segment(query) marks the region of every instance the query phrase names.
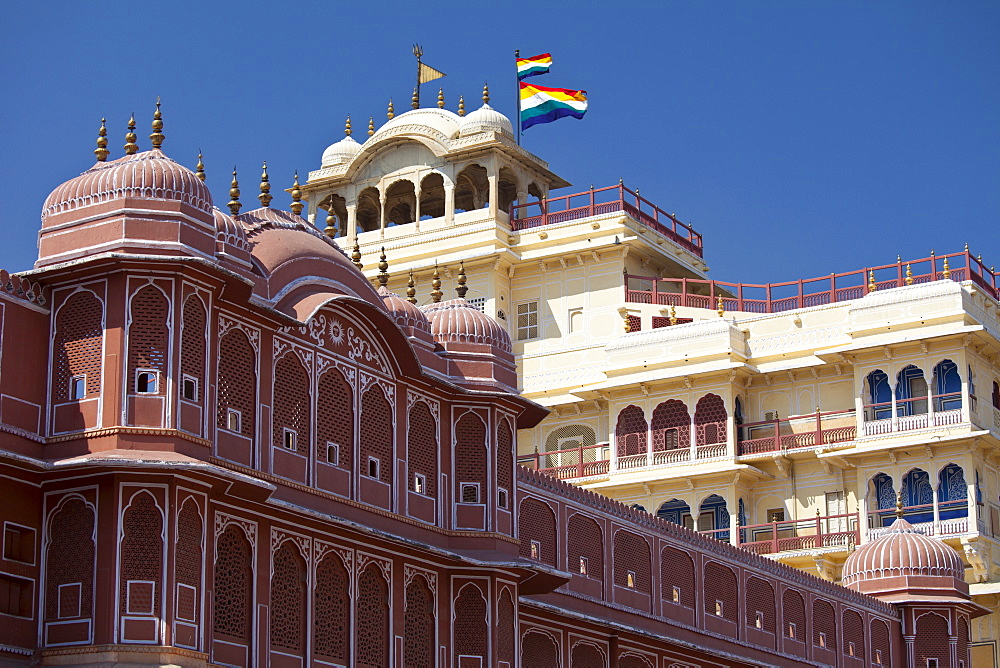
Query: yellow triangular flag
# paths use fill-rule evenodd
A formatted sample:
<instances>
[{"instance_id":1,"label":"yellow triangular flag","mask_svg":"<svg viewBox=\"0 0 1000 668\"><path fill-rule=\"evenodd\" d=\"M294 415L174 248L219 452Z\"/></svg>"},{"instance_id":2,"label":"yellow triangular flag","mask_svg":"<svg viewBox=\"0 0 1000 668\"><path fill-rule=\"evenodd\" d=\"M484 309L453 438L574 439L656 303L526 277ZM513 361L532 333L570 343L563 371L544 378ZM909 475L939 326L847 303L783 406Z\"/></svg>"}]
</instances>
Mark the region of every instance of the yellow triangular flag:
<instances>
[{"instance_id":1,"label":"yellow triangular flag","mask_svg":"<svg viewBox=\"0 0 1000 668\"><path fill-rule=\"evenodd\" d=\"M446 74L427 65L421 62L419 65L419 83L423 84L436 79L446 76Z\"/></svg>"}]
</instances>

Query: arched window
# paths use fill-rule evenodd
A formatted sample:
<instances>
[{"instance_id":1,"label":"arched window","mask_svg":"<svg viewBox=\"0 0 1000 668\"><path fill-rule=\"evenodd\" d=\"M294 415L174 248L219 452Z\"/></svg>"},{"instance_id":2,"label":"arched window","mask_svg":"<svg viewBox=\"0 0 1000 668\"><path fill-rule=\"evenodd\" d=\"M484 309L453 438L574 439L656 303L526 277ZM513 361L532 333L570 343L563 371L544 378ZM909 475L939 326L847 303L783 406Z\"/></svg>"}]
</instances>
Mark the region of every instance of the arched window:
<instances>
[{"instance_id":1,"label":"arched window","mask_svg":"<svg viewBox=\"0 0 1000 668\"><path fill-rule=\"evenodd\" d=\"M415 221L416 209L416 196L413 182L406 180L400 180L391 184L386 192L386 226L407 224Z\"/></svg>"},{"instance_id":2,"label":"arched window","mask_svg":"<svg viewBox=\"0 0 1000 668\"><path fill-rule=\"evenodd\" d=\"M421 181L420 192L420 220L443 217L445 214L445 197L444 180L441 174L436 172L432 172L424 177Z\"/></svg>"},{"instance_id":3,"label":"arched window","mask_svg":"<svg viewBox=\"0 0 1000 668\"><path fill-rule=\"evenodd\" d=\"M696 442L698 446L724 443L727 439L726 423L728 415L722 398L714 394L707 394L698 401L695 412Z\"/></svg>"},{"instance_id":4,"label":"arched window","mask_svg":"<svg viewBox=\"0 0 1000 668\"><path fill-rule=\"evenodd\" d=\"M618 457L623 457L642 454L647 452L647 424L642 409L634 405L630 405L622 410L619 414L616 427L617 453Z\"/></svg>"},{"instance_id":5,"label":"arched window","mask_svg":"<svg viewBox=\"0 0 1000 668\"><path fill-rule=\"evenodd\" d=\"M601 650L594 645L587 643L579 642L573 646L571 654L571 660L570 664L572 668L605 668L607 663Z\"/></svg>"},{"instance_id":6,"label":"arched window","mask_svg":"<svg viewBox=\"0 0 1000 668\"><path fill-rule=\"evenodd\" d=\"M298 356L293 352L288 352L275 363L272 432L272 444L274 448L297 453L305 456L310 452L311 416L310 379Z\"/></svg>"},{"instance_id":7,"label":"arched window","mask_svg":"<svg viewBox=\"0 0 1000 668\"><path fill-rule=\"evenodd\" d=\"M911 523L929 522L933 520L933 491L929 479L928 473L918 468L913 468L903 477L901 485L901 495L904 506L911 509L906 511L906 519ZM922 506L918 508L911 508L915 506Z\"/></svg>"},{"instance_id":8,"label":"arched window","mask_svg":"<svg viewBox=\"0 0 1000 668\"><path fill-rule=\"evenodd\" d=\"M182 313L181 344L181 374L180 395L183 401L201 402L204 390L204 370L206 355L206 327L207 319L205 307L199 297L191 296L185 301Z\"/></svg>"},{"instance_id":9,"label":"arched window","mask_svg":"<svg viewBox=\"0 0 1000 668\"><path fill-rule=\"evenodd\" d=\"M802 596L797 592L793 590L786 590L783 595L782 599L783 619L783 637L801 642L805 642L806 633L805 608Z\"/></svg>"},{"instance_id":10,"label":"arched window","mask_svg":"<svg viewBox=\"0 0 1000 668\"><path fill-rule=\"evenodd\" d=\"M498 173L498 206L500 211L509 212L511 206L517 199L517 179L513 171L507 167L502 167Z\"/></svg>"},{"instance_id":11,"label":"arched window","mask_svg":"<svg viewBox=\"0 0 1000 668\"><path fill-rule=\"evenodd\" d=\"M614 534L613 553L613 572L615 585L647 594L652 594L651 571L651 558L650 547L647 541L637 534L623 530L619 530Z\"/></svg>"},{"instance_id":12,"label":"arched window","mask_svg":"<svg viewBox=\"0 0 1000 668\"><path fill-rule=\"evenodd\" d=\"M380 568L374 564L369 564L358 579L357 626L358 631L354 635L356 646L356 665L360 668L382 668L389 665L389 588Z\"/></svg>"},{"instance_id":13,"label":"arched window","mask_svg":"<svg viewBox=\"0 0 1000 668\"><path fill-rule=\"evenodd\" d=\"M220 355L218 365L217 423L219 428L240 434L252 439L255 432L257 372L255 352L246 334L239 329L232 329L223 336L220 342Z\"/></svg>"},{"instance_id":14,"label":"arched window","mask_svg":"<svg viewBox=\"0 0 1000 668\"><path fill-rule=\"evenodd\" d=\"M508 420L501 418L497 428L497 474L498 496L498 507L509 510L512 508L511 492L513 488L514 450L513 433Z\"/></svg>"},{"instance_id":15,"label":"arched window","mask_svg":"<svg viewBox=\"0 0 1000 668\"><path fill-rule=\"evenodd\" d=\"M470 211L484 207L488 204L489 194L489 183L486 169L480 165L472 164L462 169L456 180L455 189L455 203L456 211Z\"/></svg>"},{"instance_id":16,"label":"arched window","mask_svg":"<svg viewBox=\"0 0 1000 668\"><path fill-rule=\"evenodd\" d=\"M139 492L134 495L123 513L122 525L119 611L121 615L160 617L162 592L163 539L162 535L163 515L152 496L147 492Z\"/></svg>"},{"instance_id":17,"label":"arched window","mask_svg":"<svg viewBox=\"0 0 1000 668\"><path fill-rule=\"evenodd\" d=\"M992 386L992 404L995 409L1000 410L1000 385L997 381L993 381Z\"/></svg>"},{"instance_id":18,"label":"arched window","mask_svg":"<svg viewBox=\"0 0 1000 668\"><path fill-rule=\"evenodd\" d=\"M381 224L381 211L382 207L381 196L377 189L370 187L364 189L359 195L356 216L358 231L363 232L378 230Z\"/></svg>"},{"instance_id":19,"label":"arched window","mask_svg":"<svg viewBox=\"0 0 1000 668\"><path fill-rule=\"evenodd\" d=\"M351 387L341 373L335 368L329 370L321 376L318 385L317 412L317 461L351 471L355 444L354 411L354 401Z\"/></svg>"},{"instance_id":20,"label":"arched window","mask_svg":"<svg viewBox=\"0 0 1000 668\"><path fill-rule=\"evenodd\" d=\"M661 552L661 593L663 600L692 609L695 605L695 579L693 562L690 556L681 550L665 546Z\"/></svg>"},{"instance_id":21,"label":"arched window","mask_svg":"<svg viewBox=\"0 0 1000 668\"><path fill-rule=\"evenodd\" d=\"M730 525L730 516L726 502L720 495L712 494L704 499L699 509L698 524L698 531L707 532L711 531L711 537L724 541L729 541L729 532L722 529L728 529Z\"/></svg>"},{"instance_id":22,"label":"arched window","mask_svg":"<svg viewBox=\"0 0 1000 668\"><path fill-rule=\"evenodd\" d=\"M961 467L953 463L950 463L939 472L938 497L940 519L944 520L965 517L968 513L968 487Z\"/></svg>"},{"instance_id":23,"label":"arched window","mask_svg":"<svg viewBox=\"0 0 1000 668\"><path fill-rule=\"evenodd\" d=\"M415 576L407 586L404 619L404 665L408 668L434 668L435 636L434 630L435 620L433 595L425 579L421 576Z\"/></svg>"},{"instance_id":24,"label":"arched window","mask_svg":"<svg viewBox=\"0 0 1000 668\"><path fill-rule=\"evenodd\" d=\"M92 398L100 393L103 352L103 304L92 292L82 291L71 296L59 310L56 320L54 347L55 358L53 386L53 400L57 403Z\"/></svg>"},{"instance_id":25,"label":"arched window","mask_svg":"<svg viewBox=\"0 0 1000 668\"><path fill-rule=\"evenodd\" d=\"M677 499L673 499L662 504L657 511L657 516L663 519L690 529L694 529L694 523L690 508L686 502Z\"/></svg>"},{"instance_id":26,"label":"arched window","mask_svg":"<svg viewBox=\"0 0 1000 668\"><path fill-rule=\"evenodd\" d=\"M925 666L930 665L929 659L937 659L938 665L947 667L950 663L950 634L947 620L938 614L926 613L917 619L916 626L916 640L914 644L914 655L918 666Z\"/></svg>"},{"instance_id":27,"label":"arched window","mask_svg":"<svg viewBox=\"0 0 1000 668\"><path fill-rule=\"evenodd\" d=\"M361 449L361 474L391 485L393 472L393 440L394 424L391 407L379 385L373 385L363 395L360 421Z\"/></svg>"},{"instance_id":28,"label":"arched window","mask_svg":"<svg viewBox=\"0 0 1000 668\"><path fill-rule=\"evenodd\" d=\"M549 506L533 498L526 498L520 505L518 524L521 556L543 562L555 567L557 551L557 534L554 514Z\"/></svg>"},{"instance_id":29,"label":"arched window","mask_svg":"<svg viewBox=\"0 0 1000 668\"><path fill-rule=\"evenodd\" d=\"M250 625L253 596L253 581L252 548L243 531L234 525L229 525L217 539L216 548L217 553L214 569L213 632L216 638L245 645L249 644L251 638Z\"/></svg>"},{"instance_id":30,"label":"arched window","mask_svg":"<svg viewBox=\"0 0 1000 668\"><path fill-rule=\"evenodd\" d=\"M515 609L513 599L508 588L504 588L500 594L497 609L497 620L496 627L498 660L513 665L515 658Z\"/></svg>"},{"instance_id":31,"label":"arched window","mask_svg":"<svg viewBox=\"0 0 1000 668\"><path fill-rule=\"evenodd\" d=\"M479 504L484 502L487 489L486 471L488 459L486 441L486 426L481 418L472 413L466 413L458 422L455 428L456 443L455 448L455 498L461 503Z\"/></svg>"},{"instance_id":32,"label":"arched window","mask_svg":"<svg viewBox=\"0 0 1000 668\"><path fill-rule=\"evenodd\" d=\"M736 576L730 568L716 562L710 562L705 566L704 575L704 608L706 613L735 623L738 619L738 593Z\"/></svg>"},{"instance_id":33,"label":"arched window","mask_svg":"<svg viewBox=\"0 0 1000 668\"><path fill-rule=\"evenodd\" d=\"M600 526L592 519L577 513L572 516L568 524L567 535L568 571L577 574L594 579L603 580L603 551L604 547L603 536Z\"/></svg>"},{"instance_id":34,"label":"arched window","mask_svg":"<svg viewBox=\"0 0 1000 668\"><path fill-rule=\"evenodd\" d=\"M486 601L478 587L468 584L463 587L455 601L454 614L454 632L455 654L454 666L461 665L459 657L465 656L472 657L481 657L484 663L488 657L489 638Z\"/></svg>"},{"instance_id":35,"label":"arched window","mask_svg":"<svg viewBox=\"0 0 1000 668\"><path fill-rule=\"evenodd\" d=\"M291 541L285 541L273 555L273 571L270 584L270 646L283 652L301 656L305 651L307 595L306 588L306 565L298 550Z\"/></svg>"},{"instance_id":36,"label":"arched window","mask_svg":"<svg viewBox=\"0 0 1000 668\"><path fill-rule=\"evenodd\" d=\"M348 574L340 558L332 551L327 553L317 567L314 599L313 644L314 654L325 661L346 664L350 664L350 595Z\"/></svg>"},{"instance_id":37,"label":"arched window","mask_svg":"<svg viewBox=\"0 0 1000 668\"><path fill-rule=\"evenodd\" d=\"M200 626L201 593L203 544L202 536L203 526L200 510L194 500L188 499L184 503L177 520L177 539L174 556L176 592L176 608L178 621ZM193 640L193 644L189 645L179 638L175 638L175 642L194 649L198 647L197 640Z\"/></svg>"},{"instance_id":38,"label":"arched window","mask_svg":"<svg viewBox=\"0 0 1000 668\"><path fill-rule=\"evenodd\" d=\"M866 391L866 420L879 420L891 418L892 389L889 383L888 375L880 369L876 369L868 374L865 379Z\"/></svg>"},{"instance_id":39,"label":"arched window","mask_svg":"<svg viewBox=\"0 0 1000 668\"><path fill-rule=\"evenodd\" d=\"M936 412L962 409L962 382L957 365L948 358L938 363L934 368L933 376L934 380L935 403L934 408Z\"/></svg>"},{"instance_id":40,"label":"arched window","mask_svg":"<svg viewBox=\"0 0 1000 668\"><path fill-rule=\"evenodd\" d=\"M869 484L869 502L872 508L882 511L894 511L896 504L896 493L894 489L892 479L886 474L881 472L872 477ZM890 526L895 519L895 512L879 512L878 517L878 526Z\"/></svg>"},{"instance_id":41,"label":"arched window","mask_svg":"<svg viewBox=\"0 0 1000 668\"><path fill-rule=\"evenodd\" d=\"M815 600L813 606L813 644L818 647L825 648L835 652L837 648L836 630L837 632L836 615L833 607L829 602L822 600Z\"/></svg>"},{"instance_id":42,"label":"arched window","mask_svg":"<svg viewBox=\"0 0 1000 668\"><path fill-rule=\"evenodd\" d=\"M871 642L871 663L875 666L882 665L887 666L892 665L890 650L890 635L888 626L884 621L877 619L873 619L870 624Z\"/></svg>"},{"instance_id":43,"label":"arched window","mask_svg":"<svg viewBox=\"0 0 1000 668\"><path fill-rule=\"evenodd\" d=\"M856 657L862 660L866 655L865 650L864 623L860 614L853 610L845 610L843 616L843 654L850 657Z\"/></svg>"},{"instance_id":44,"label":"arched window","mask_svg":"<svg viewBox=\"0 0 1000 668\"><path fill-rule=\"evenodd\" d=\"M773 634L775 633L776 623L775 600L773 587L765 580L755 577L750 577L747 582L746 595L746 625Z\"/></svg>"},{"instance_id":45,"label":"arched window","mask_svg":"<svg viewBox=\"0 0 1000 668\"><path fill-rule=\"evenodd\" d=\"M897 375L896 394L897 414L901 416L922 415L927 413L927 384L922 370L913 365L906 365Z\"/></svg>"},{"instance_id":46,"label":"arched window","mask_svg":"<svg viewBox=\"0 0 1000 668\"><path fill-rule=\"evenodd\" d=\"M128 338L129 351L127 376L129 385L127 392L131 394L161 395L165 393L169 333L167 323L169 304L161 290L149 285L136 292L131 299Z\"/></svg>"},{"instance_id":47,"label":"arched window","mask_svg":"<svg viewBox=\"0 0 1000 668\"><path fill-rule=\"evenodd\" d=\"M427 403L417 400L410 409L408 419L407 448L408 490L436 499L438 467L437 425Z\"/></svg>"},{"instance_id":48,"label":"arched window","mask_svg":"<svg viewBox=\"0 0 1000 668\"><path fill-rule=\"evenodd\" d=\"M48 546L46 552L45 581L45 618L50 621L89 618L93 613L95 554L94 529L96 520L94 509L80 498L74 497L61 504L51 517L48 529Z\"/></svg>"},{"instance_id":49,"label":"arched window","mask_svg":"<svg viewBox=\"0 0 1000 668\"><path fill-rule=\"evenodd\" d=\"M522 665L529 665L535 668L559 668L559 650L554 640L548 634L533 630L527 632L522 639Z\"/></svg>"},{"instance_id":50,"label":"arched window","mask_svg":"<svg viewBox=\"0 0 1000 668\"><path fill-rule=\"evenodd\" d=\"M686 405L681 401L672 399L661 403L654 409L651 422L652 438L652 448L654 452L690 447L690 432L691 418Z\"/></svg>"}]
</instances>

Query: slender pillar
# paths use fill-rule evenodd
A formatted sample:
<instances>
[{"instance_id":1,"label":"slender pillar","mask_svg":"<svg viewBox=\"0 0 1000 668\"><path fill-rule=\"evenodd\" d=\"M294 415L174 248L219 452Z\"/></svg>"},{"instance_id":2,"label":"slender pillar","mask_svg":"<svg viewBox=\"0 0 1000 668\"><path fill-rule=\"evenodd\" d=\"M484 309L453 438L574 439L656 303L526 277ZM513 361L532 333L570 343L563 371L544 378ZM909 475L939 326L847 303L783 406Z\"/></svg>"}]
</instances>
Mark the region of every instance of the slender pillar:
<instances>
[{"instance_id":1,"label":"slender pillar","mask_svg":"<svg viewBox=\"0 0 1000 668\"><path fill-rule=\"evenodd\" d=\"M455 213L455 188L454 184L445 183L444 187L445 197L445 221L448 226L454 223Z\"/></svg>"},{"instance_id":2,"label":"slender pillar","mask_svg":"<svg viewBox=\"0 0 1000 668\"><path fill-rule=\"evenodd\" d=\"M937 485L932 485L933 522L933 527L934 535L940 535L940 507L939 490Z\"/></svg>"},{"instance_id":3,"label":"slender pillar","mask_svg":"<svg viewBox=\"0 0 1000 668\"><path fill-rule=\"evenodd\" d=\"M312 198L308 202L307 219L311 224L315 225L317 216L318 208L318 202L320 198L317 196Z\"/></svg>"},{"instance_id":4,"label":"slender pillar","mask_svg":"<svg viewBox=\"0 0 1000 668\"><path fill-rule=\"evenodd\" d=\"M352 203L348 203L346 207L347 211L347 226L346 235L348 238L348 243L353 246L357 239L357 202Z\"/></svg>"},{"instance_id":5,"label":"slender pillar","mask_svg":"<svg viewBox=\"0 0 1000 668\"><path fill-rule=\"evenodd\" d=\"M499 189L499 178L494 166L491 170L493 173L488 176L489 188L489 216L494 219L497 217L497 213L499 209L498 205Z\"/></svg>"},{"instance_id":6,"label":"slender pillar","mask_svg":"<svg viewBox=\"0 0 1000 668\"><path fill-rule=\"evenodd\" d=\"M386 201L383 193L380 190L379 195L379 201L380 223L379 230L380 228L380 239L384 239L386 223Z\"/></svg>"},{"instance_id":7,"label":"slender pillar","mask_svg":"<svg viewBox=\"0 0 1000 668\"><path fill-rule=\"evenodd\" d=\"M418 232L420 231L420 218L421 214L420 203L420 197L421 193L419 187L419 182L415 191L415 200L414 219L415 231Z\"/></svg>"}]
</instances>

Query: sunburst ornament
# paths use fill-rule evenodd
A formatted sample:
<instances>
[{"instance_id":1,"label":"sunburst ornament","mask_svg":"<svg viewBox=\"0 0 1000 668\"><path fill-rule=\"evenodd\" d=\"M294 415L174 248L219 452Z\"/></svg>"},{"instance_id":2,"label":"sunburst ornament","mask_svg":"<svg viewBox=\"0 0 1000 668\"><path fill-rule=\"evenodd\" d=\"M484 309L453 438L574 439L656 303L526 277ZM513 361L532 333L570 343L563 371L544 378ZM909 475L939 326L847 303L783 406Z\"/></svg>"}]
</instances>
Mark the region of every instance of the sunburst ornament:
<instances>
[{"instance_id":1,"label":"sunburst ornament","mask_svg":"<svg viewBox=\"0 0 1000 668\"><path fill-rule=\"evenodd\" d=\"M336 319L331 319L328 329L332 344L337 345L343 344L345 333L344 327L340 321Z\"/></svg>"}]
</instances>

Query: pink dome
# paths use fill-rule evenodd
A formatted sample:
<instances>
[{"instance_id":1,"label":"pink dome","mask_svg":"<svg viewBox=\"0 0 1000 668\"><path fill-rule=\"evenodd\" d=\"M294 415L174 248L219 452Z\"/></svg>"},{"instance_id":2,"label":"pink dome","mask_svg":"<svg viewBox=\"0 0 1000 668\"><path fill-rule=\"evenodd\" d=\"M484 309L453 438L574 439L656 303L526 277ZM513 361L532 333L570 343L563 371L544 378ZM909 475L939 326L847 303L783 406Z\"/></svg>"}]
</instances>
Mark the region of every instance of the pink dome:
<instances>
[{"instance_id":1,"label":"pink dome","mask_svg":"<svg viewBox=\"0 0 1000 668\"><path fill-rule=\"evenodd\" d=\"M948 545L925 535L902 518L898 518L885 533L874 540L861 546L848 557L842 569L842 585L867 593L875 594L906 590L943 589L954 589L967 594L967 586L964 582L964 564L958 553Z\"/></svg>"},{"instance_id":2,"label":"pink dome","mask_svg":"<svg viewBox=\"0 0 1000 668\"><path fill-rule=\"evenodd\" d=\"M379 287L378 292L386 309L389 313L404 330L416 330L430 334L431 326L427 317L417 306L389 291L384 287Z\"/></svg>"},{"instance_id":3,"label":"pink dome","mask_svg":"<svg viewBox=\"0 0 1000 668\"><path fill-rule=\"evenodd\" d=\"M217 208L213 208L213 213L216 229L216 233L217 241L224 244L230 245L241 250L249 250L249 245L245 229L230 216Z\"/></svg>"},{"instance_id":4,"label":"pink dome","mask_svg":"<svg viewBox=\"0 0 1000 668\"><path fill-rule=\"evenodd\" d=\"M50 217L118 199L141 199L175 201L186 204L211 216L212 200L209 190L194 172L170 159L158 148L108 162L99 162L86 172L62 184L50 193L43 206L41 217L44 224Z\"/></svg>"},{"instance_id":5,"label":"pink dome","mask_svg":"<svg viewBox=\"0 0 1000 668\"><path fill-rule=\"evenodd\" d=\"M512 349L511 340L506 330L495 320L470 304L467 300L459 298L425 306L423 310L430 323L432 335L436 341L470 344L489 345L510 353Z\"/></svg>"}]
</instances>

